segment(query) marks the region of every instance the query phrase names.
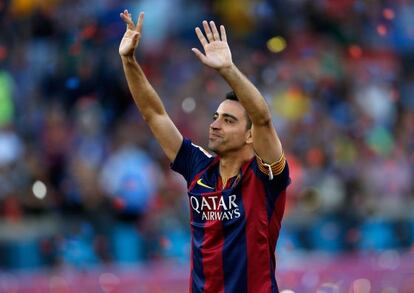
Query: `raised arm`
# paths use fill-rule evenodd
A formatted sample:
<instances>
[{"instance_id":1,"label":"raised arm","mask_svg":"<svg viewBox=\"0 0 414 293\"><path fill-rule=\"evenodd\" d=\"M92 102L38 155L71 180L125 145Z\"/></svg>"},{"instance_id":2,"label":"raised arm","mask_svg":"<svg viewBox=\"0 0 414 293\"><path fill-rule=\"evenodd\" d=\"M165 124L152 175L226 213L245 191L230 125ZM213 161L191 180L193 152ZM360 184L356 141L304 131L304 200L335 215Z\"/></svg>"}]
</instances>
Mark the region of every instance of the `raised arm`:
<instances>
[{"instance_id":1,"label":"raised arm","mask_svg":"<svg viewBox=\"0 0 414 293\"><path fill-rule=\"evenodd\" d=\"M233 62L230 49L227 42L226 32L223 25L220 26L220 33L213 21L203 21L203 24L205 36L198 26L195 31L204 49L204 54L194 47L192 50L202 63L217 70L222 77L226 80L237 96L240 102L246 110L248 115L252 122L252 127L253 145L256 153L261 159L270 164L279 160L282 156L283 152L281 144L272 122L270 110L265 100L258 90L240 71Z\"/></svg>"},{"instance_id":2,"label":"raised arm","mask_svg":"<svg viewBox=\"0 0 414 293\"><path fill-rule=\"evenodd\" d=\"M122 61L124 71L128 85L134 100L143 118L149 126L152 132L166 155L171 162L175 159L181 145L183 138L178 130L168 115L160 98L147 79L145 75L135 59L135 50L138 45L141 36L144 17L144 13L141 11L136 26L134 23L129 12L126 10L120 15L127 26L126 31L120 44L119 51Z\"/></svg>"}]
</instances>

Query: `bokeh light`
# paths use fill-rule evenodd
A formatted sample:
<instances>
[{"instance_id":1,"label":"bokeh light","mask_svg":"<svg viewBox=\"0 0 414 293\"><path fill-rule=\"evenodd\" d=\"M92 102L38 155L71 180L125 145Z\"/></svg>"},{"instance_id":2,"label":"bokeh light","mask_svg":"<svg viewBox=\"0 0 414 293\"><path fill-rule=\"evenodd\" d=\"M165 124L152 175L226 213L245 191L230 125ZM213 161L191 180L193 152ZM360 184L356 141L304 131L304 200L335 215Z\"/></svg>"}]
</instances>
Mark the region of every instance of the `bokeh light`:
<instances>
[{"instance_id":1,"label":"bokeh light","mask_svg":"<svg viewBox=\"0 0 414 293\"><path fill-rule=\"evenodd\" d=\"M370 280L363 278L362 278L354 281L352 285L352 293L371 293L371 284Z\"/></svg>"},{"instance_id":2,"label":"bokeh light","mask_svg":"<svg viewBox=\"0 0 414 293\"><path fill-rule=\"evenodd\" d=\"M267 47L270 52L275 53L279 53L286 49L287 44L285 39L284 38L280 36L277 36L272 38L267 41Z\"/></svg>"},{"instance_id":3,"label":"bokeh light","mask_svg":"<svg viewBox=\"0 0 414 293\"><path fill-rule=\"evenodd\" d=\"M120 278L115 275L116 274L110 273L104 273L99 276L99 283L101 287L102 290L106 293L115 292L117 287L118 286L120 282Z\"/></svg>"},{"instance_id":4,"label":"bokeh light","mask_svg":"<svg viewBox=\"0 0 414 293\"><path fill-rule=\"evenodd\" d=\"M193 97L188 97L184 99L182 103L182 108L185 113L190 113L194 111L196 107L196 103Z\"/></svg>"},{"instance_id":5,"label":"bokeh light","mask_svg":"<svg viewBox=\"0 0 414 293\"><path fill-rule=\"evenodd\" d=\"M352 45L348 48L350 56L353 58L361 58L362 56L362 52L363 54L361 47L357 45Z\"/></svg>"},{"instance_id":6,"label":"bokeh light","mask_svg":"<svg viewBox=\"0 0 414 293\"><path fill-rule=\"evenodd\" d=\"M32 191L35 197L39 199L43 199L46 197L47 193L47 188L45 184L41 181L37 180L39 181L35 181L32 188Z\"/></svg>"},{"instance_id":7,"label":"bokeh light","mask_svg":"<svg viewBox=\"0 0 414 293\"><path fill-rule=\"evenodd\" d=\"M377 33L381 36L383 37L387 35L388 31L387 27L383 24L381 24L377 26Z\"/></svg>"},{"instance_id":8,"label":"bokeh light","mask_svg":"<svg viewBox=\"0 0 414 293\"><path fill-rule=\"evenodd\" d=\"M388 19L389 20L393 20L395 17L395 13L393 9L389 8L384 8L383 10L383 14L384 18Z\"/></svg>"}]
</instances>

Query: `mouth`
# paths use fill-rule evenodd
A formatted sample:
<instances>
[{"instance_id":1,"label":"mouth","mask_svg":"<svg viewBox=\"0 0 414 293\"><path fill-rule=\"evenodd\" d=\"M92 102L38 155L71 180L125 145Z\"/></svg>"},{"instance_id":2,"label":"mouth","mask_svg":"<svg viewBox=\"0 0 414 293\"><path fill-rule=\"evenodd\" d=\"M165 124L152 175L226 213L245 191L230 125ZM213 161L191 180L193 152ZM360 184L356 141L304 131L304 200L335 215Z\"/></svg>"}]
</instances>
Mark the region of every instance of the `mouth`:
<instances>
[{"instance_id":1,"label":"mouth","mask_svg":"<svg viewBox=\"0 0 414 293\"><path fill-rule=\"evenodd\" d=\"M222 136L221 136L216 133L209 133L209 138L210 140L214 140L220 138L222 138Z\"/></svg>"}]
</instances>

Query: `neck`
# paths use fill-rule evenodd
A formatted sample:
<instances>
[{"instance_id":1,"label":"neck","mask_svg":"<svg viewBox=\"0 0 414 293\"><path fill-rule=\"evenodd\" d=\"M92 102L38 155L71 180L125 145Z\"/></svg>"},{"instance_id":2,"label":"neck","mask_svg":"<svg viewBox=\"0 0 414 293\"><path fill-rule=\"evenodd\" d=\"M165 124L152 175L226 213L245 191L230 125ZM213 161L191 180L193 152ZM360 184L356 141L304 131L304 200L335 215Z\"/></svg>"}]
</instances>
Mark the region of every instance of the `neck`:
<instances>
[{"instance_id":1,"label":"neck","mask_svg":"<svg viewBox=\"0 0 414 293\"><path fill-rule=\"evenodd\" d=\"M254 152L250 148L246 148L241 151L238 151L234 153L228 153L220 155L220 163L219 167L220 175L222 179L223 187L227 184L228 179L238 174L241 167L244 163L248 161L254 156Z\"/></svg>"}]
</instances>

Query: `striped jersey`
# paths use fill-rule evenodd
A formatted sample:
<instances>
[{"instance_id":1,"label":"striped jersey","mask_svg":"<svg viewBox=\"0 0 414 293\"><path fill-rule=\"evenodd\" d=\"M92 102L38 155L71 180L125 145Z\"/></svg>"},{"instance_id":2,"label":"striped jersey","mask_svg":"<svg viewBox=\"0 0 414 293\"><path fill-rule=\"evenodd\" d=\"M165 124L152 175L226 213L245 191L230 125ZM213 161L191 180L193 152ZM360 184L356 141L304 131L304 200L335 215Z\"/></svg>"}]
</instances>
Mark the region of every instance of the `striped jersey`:
<instances>
[{"instance_id":1,"label":"striped jersey","mask_svg":"<svg viewBox=\"0 0 414 293\"><path fill-rule=\"evenodd\" d=\"M173 170L181 174L187 182L190 208L191 239L191 261L190 292L216 293L221 292L279 292L275 277L275 249L285 205L286 189L290 182L288 166L284 156L277 162L267 166L257 155L242 165L238 175L230 178L223 187L219 171L219 156L213 157L200 147L194 144L189 139L184 139L177 156L171 166Z\"/></svg>"}]
</instances>

